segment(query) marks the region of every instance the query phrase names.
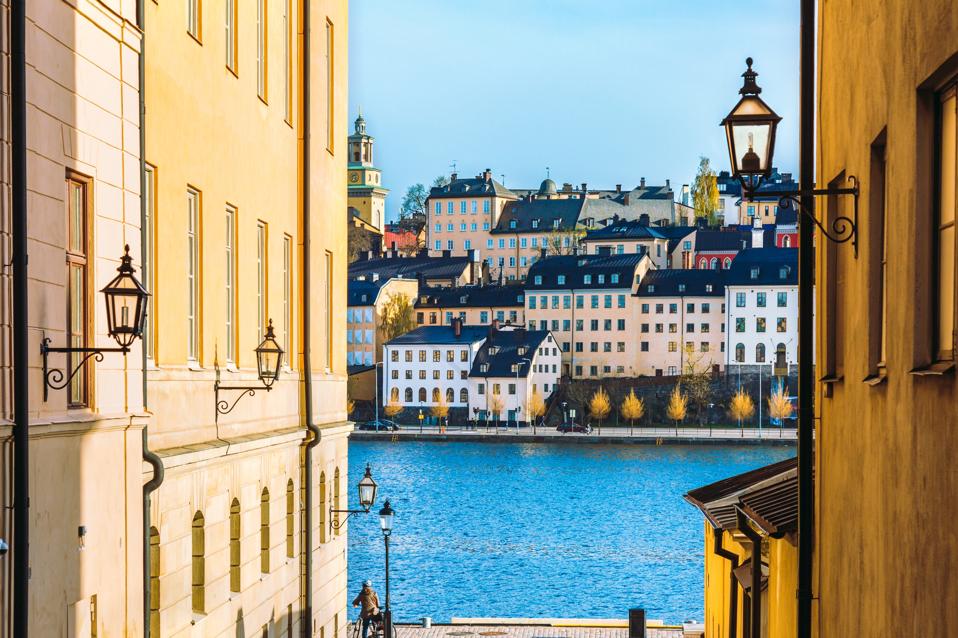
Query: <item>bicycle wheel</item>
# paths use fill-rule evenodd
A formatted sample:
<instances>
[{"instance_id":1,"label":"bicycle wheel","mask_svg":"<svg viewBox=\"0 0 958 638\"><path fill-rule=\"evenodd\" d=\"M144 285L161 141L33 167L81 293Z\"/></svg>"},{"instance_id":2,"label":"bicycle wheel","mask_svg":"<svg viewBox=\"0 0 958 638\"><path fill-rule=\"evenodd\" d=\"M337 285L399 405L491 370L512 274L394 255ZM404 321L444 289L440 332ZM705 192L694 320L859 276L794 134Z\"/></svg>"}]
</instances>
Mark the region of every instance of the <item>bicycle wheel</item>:
<instances>
[{"instance_id":1,"label":"bicycle wheel","mask_svg":"<svg viewBox=\"0 0 958 638\"><path fill-rule=\"evenodd\" d=\"M361 634L362 620L358 619L353 622L352 638L361 638Z\"/></svg>"}]
</instances>

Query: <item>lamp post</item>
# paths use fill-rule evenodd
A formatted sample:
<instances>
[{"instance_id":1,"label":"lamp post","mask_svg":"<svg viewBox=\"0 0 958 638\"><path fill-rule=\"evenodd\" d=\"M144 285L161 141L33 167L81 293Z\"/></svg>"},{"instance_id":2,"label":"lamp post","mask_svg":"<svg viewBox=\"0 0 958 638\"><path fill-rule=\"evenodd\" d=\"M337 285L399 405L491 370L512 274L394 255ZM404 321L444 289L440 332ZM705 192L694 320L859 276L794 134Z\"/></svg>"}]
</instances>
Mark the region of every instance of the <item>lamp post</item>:
<instances>
[{"instance_id":1,"label":"lamp post","mask_svg":"<svg viewBox=\"0 0 958 638\"><path fill-rule=\"evenodd\" d=\"M379 367L384 365L386 361L380 361L375 364L374 369L375 400L375 425L377 432L380 424L379 417L379 379L378 375Z\"/></svg>"},{"instance_id":2,"label":"lamp post","mask_svg":"<svg viewBox=\"0 0 958 638\"><path fill-rule=\"evenodd\" d=\"M531 373L531 360L528 358L521 358L516 367L516 413L517 435L519 434L521 405L520 401L519 384L519 373L523 363L530 364L530 375Z\"/></svg>"},{"instance_id":3,"label":"lamp post","mask_svg":"<svg viewBox=\"0 0 958 638\"><path fill-rule=\"evenodd\" d=\"M563 424L567 423L568 420L567 415L567 403L568 402L564 401L561 403L563 418Z\"/></svg>"},{"instance_id":4,"label":"lamp post","mask_svg":"<svg viewBox=\"0 0 958 638\"><path fill-rule=\"evenodd\" d=\"M383 534L385 550L385 600L384 623L384 634L386 638L392 638L392 629L390 599L389 576L389 541L392 531L395 512L391 507L388 498L379 513L381 529Z\"/></svg>"}]
</instances>

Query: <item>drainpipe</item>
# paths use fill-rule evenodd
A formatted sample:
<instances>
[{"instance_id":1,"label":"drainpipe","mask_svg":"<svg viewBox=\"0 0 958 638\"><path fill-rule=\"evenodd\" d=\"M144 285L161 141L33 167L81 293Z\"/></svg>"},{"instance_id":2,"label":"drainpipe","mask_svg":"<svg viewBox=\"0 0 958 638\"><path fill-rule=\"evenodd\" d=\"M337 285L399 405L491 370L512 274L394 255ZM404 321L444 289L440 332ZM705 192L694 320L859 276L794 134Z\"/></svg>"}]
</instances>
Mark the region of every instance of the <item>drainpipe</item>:
<instances>
[{"instance_id":1,"label":"drainpipe","mask_svg":"<svg viewBox=\"0 0 958 638\"><path fill-rule=\"evenodd\" d=\"M742 511L737 511L738 529L748 538L752 545L751 558L752 576L751 599L751 634L752 638L758 638L762 635L761 630L761 543L762 539L761 535L751 528Z\"/></svg>"},{"instance_id":2,"label":"drainpipe","mask_svg":"<svg viewBox=\"0 0 958 638\"><path fill-rule=\"evenodd\" d=\"M304 0L303 5L303 142L303 182L302 199L303 221L302 295L303 339L304 417L309 436L305 446L305 459L304 478L306 495L304 524L305 530L304 620L301 624L304 638L311 636L312 618L312 550L313 544L312 505L312 450L320 441L320 432L313 422L312 380L310 360L311 350L311 304L310 249L310 128L310 0Z\"/></svg>"},{"instance_id":3,"label":"drainpipe","mask_svg":"<svg viewBox=\"0 0 958 638\"><path fill-rule=\"evenodd\" d=\"M161 458L148 448L148 426L144 426L142 433L142 459L152 466L153 476L142 488L143 578L143 638L150 638L151 626L150 620L151 608L150 514L151 510L151 494L159 488L164 479L164 467ZM141 0L137 8L137 25L141 33L141 49L138 64L139 98L140 191L141 195L140 204L141 263L145 263L148 249L147 243L149 236L146 228L147 220L146 210L148 203L143 195L146 191L145 128L146 121L145 110L145 3ZM146 409L148 402L147 361L147 350L144 343L142 350L142 407Z\"/></svg>"},{"instance_id":4,"label":"drainpipe","mask_svg":"<svg viewBox=\"0 0 958 638\"><path fill-rule=\"evenodd\" d=\"M814 442L813 438L814 416L813 338L814 232L814 226L801 219L799 225L799 316L798 443L797 447L798 467L798 533L797 638L811 638L812 612L814 509ZM814 184L815 55L815 0L800 0L800 208L814 215L815 198L810 194Z\"/></svg>"},{"instance_id":5,"label":"drainpipe","mask_svg":"<svg viewBox=\"0 0 958 638\"><path fill-rule=\"evenodd\" d=\"M29 591L29 418L28 301L26 121L25 54L25 2L12 2L10 9L11 51L10 56L11 80L12 188L13 328L12 332L13 354L14 418L13 471L14 512L13 519L13 635L19 638L28 638Z\"/></svg>"},{"instance_id":6,"label":"drainpipe","mask_svg":"<svg viewBox=\"0 0 958 638\"><path fill-rule=\"evenodd\" d=\"M720 557L730 561L730 583L729 616L728 620L729 638L737 638L737 626L738 584L733 571L738 567L739 559L738 555L723 548L723 539L724 531L720 528L713 528L713 534L714 544L713 553Z\"/></svg>"}]
</instances>

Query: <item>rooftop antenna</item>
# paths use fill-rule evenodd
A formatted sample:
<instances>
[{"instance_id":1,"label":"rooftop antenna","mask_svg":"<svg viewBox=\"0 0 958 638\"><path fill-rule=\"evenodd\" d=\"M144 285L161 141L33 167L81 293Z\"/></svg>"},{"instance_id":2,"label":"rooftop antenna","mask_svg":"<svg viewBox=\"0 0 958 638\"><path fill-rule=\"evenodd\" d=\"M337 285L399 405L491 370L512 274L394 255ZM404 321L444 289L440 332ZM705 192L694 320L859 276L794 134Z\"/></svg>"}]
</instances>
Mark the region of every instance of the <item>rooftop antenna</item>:
<instances>
[{"instance_id":1,"label":"rooftop antenna","mask_svg":"<svg viewBox=\"0 0 958 638\"><path fill-rule=\"evenodd\" d=\"M457 172L457 161L453 160L451 165L450 163L450 168L452 168L452 172L455 173Z\"/></svg>"},{"instance_id":2,"label":"rooftop antenna","mask_svg":"<svg viewBox=\"0 0 958 638\"><path fill-rule=\"evenodd\" d=\"M506 175L504 174L500 174L500 182L501 182L504 187L505 185L505 179Z\"/></svg>"},{"instance_id":3,"label":"rooftop antenna","mask_svg":"<svg viewBox=\"0 0 958 638\"><path fill-rule=\"evenodd\" d=\"M551 178L550 167L548 166L546 167L547 173L547 179Z\"/></svg>"}]
</instances>

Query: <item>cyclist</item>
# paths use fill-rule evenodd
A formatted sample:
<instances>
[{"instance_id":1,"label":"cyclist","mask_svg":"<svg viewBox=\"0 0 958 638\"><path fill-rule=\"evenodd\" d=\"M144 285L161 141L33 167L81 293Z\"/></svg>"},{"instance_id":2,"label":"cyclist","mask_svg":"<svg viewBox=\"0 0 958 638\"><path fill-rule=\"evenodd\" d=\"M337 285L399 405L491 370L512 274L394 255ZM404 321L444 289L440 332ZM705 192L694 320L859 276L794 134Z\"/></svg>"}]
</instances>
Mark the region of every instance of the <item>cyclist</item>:
<instances>
[{"instance_id":1,"label":"cyclist","mask_svg":"<svg viewBox=\"0 0 958 638\"><path fill-rule=\"evenodd\" d=\"M378 622L382 620L382 615L380 611L378 595L373 588L371 580L364 580L361 592L353 601L352 605L354 608L361 606L360 617L362 621L362 638L368 638L368 631L370 623L374 621Z\"/></svg>"}]
</instances>

